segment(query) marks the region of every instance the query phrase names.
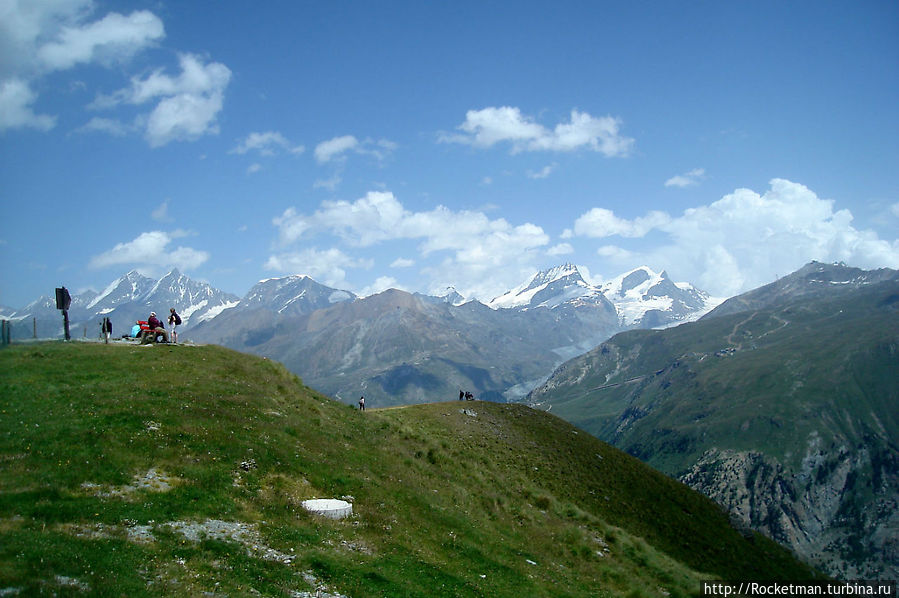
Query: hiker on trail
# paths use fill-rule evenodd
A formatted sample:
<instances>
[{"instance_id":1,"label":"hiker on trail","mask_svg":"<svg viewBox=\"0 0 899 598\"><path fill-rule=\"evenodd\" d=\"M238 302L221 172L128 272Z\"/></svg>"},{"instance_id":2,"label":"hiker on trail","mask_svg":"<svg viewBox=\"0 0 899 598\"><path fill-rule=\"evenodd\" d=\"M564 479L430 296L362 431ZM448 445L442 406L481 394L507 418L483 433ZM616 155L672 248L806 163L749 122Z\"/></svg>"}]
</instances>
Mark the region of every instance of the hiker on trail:
<instances>
[{"instance_id":1,"label":"hiker on trail","mask_svg":"<svg viewBox=\"0 0 899 598\"><path fill-rule=\"evenodd\" d=\"M162 335L164 342L168 343L168 334L162 323L157 317L155 312L152 311L147 321L148 325L148 330L145 330L142 334L142 344L156 341L155 340L158 335Z\"/></svg>"},{"instance_id":2,"label":"hiker on trail","mask_svg":"<svg viewBox=\"0 0 899 598\"><path fill-rule=\"evenodd\" d=\"M462 401L464 397L464 393L461 389L459 392L459 400Z\"/></svg>"},{"instance_id":3,"label":"hiker on trail","mask_svg":"<svg viewBox=\"0 0 899 598\"><path fill-rule=\"evenodd\" d=\"M168 321L171 331L171 335L172 343L177 343L177 326L182 323L180 316L176 312L173 306L170 310L170 315Z\"/></svg>"},{"instance_id":4,"label":"hiker on trail","mask_svg":"<svg viewBox=\"0 0 899 598\"><path fill-rule=\"evenodd\" d=\"M360 411L364 411L365 409L365 401L364 396L361 396L358 402Z\"/></svg>"}]
</instances>

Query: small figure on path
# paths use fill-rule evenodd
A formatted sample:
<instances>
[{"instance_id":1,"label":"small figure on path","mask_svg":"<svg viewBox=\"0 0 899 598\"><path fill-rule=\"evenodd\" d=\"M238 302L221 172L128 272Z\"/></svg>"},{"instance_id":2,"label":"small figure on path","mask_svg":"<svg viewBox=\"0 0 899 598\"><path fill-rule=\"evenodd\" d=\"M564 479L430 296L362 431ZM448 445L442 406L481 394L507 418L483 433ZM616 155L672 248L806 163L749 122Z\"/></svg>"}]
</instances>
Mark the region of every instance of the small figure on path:
<instances>
[{"instance_id":1,"label":"small figure on path","mask_svg":"<svg viewBox=\"0 0 899 598\"><path fill-rule=\"evenodd\" d=\"M358 402L360 411L364 411L365 409L365 401L364 396L361 396Z\"/></svg>"},{"instance_id":2,"label":"small figure on path","mask_svg":"<svg viewBox=\"0 0 899 598\"><path fill-rule=\"evenodd\" d=\"M459 399L461 402L464 398L464 394L463 390L460 390L459 393Z\"/></svg>"}]
</instances>

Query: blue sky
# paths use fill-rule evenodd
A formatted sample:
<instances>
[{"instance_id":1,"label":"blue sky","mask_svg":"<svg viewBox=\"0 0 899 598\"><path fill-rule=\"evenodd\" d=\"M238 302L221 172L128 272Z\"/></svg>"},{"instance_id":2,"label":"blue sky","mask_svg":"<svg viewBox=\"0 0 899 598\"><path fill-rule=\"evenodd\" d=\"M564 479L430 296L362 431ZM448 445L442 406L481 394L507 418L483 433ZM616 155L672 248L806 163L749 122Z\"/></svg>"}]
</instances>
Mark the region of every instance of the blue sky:
<instances>
[{"instance_id":1,"label":"blue sky","mask_svg":"<svg viewBox=\"0 0 899 598\"><path fill-rule=\"evenodd\" d=\"M899 8L897 2L463 2L112 2L76 0L0 0L0 304L19 308L57 286L99 290L131 268L156 277L173 268L241 296L259 279L301 273L364 295L391 287L433 293L452 283L461 293L487 300L522 282L533 271L570 260L597 282L644 264L723 297L762 285L815 259L867 267L899 267Z\"/></svg>"}]
</instances>

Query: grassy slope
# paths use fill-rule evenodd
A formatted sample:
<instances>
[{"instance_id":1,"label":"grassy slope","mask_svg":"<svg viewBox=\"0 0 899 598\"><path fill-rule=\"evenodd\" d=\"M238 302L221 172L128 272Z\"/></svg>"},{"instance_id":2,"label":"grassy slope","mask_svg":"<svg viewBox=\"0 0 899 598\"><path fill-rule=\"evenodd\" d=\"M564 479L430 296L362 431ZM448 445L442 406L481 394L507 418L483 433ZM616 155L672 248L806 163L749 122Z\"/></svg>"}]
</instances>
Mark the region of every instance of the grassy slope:
<instances>
[{"instance_id":1,"label":"grassy slope","mask_svg":"<svg viewBox=\"0 0 899 598\"><path fill-rule=\"evenodd\" d=\"M194 595L204 592L281 595L319 583L349 596L516 595L574 596L696 594L700 578L805 579L811 573L768 540L740 536L713 503L554 417L517 405L454 402L361 413L313 392L279 364L216 347L145 347L55 343L8 348L0 353L0 589L76 595L87 589L98 595ZM210 536L192 542L167 523L211 520L251 523L258 532L250 547ZM304 498L353 496L355 517L340 522L308 515L299 505ZM126 488L152 469L171 482L171 490ZM265 559L260 545L294 558L288 563ZM142 530L147 542L127 535Z\"/></svg>"}]
</instances>

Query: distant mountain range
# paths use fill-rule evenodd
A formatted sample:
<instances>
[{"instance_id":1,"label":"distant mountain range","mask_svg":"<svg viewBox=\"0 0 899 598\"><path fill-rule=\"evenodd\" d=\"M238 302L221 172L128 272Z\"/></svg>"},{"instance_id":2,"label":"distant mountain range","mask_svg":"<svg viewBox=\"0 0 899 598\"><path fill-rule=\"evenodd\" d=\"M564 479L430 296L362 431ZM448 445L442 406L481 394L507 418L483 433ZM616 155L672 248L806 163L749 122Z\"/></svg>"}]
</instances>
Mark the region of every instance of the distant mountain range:
<instances>
[{"instance_id":1,"label":"distant mountain range","mask_svg":"<svg viewBox=\"0 0 899 598\"><path fill-rule=\"evenodd\" d=\"M715 304L708 295L685 283L673 283L666 274L642 267L597 286L587 283L574 265L567 264L534 274L527 282L486 304L467 300L450 286L441 297L392 290L365 298L323 285L306 276L296 275L259 281L242 299L189 279L174 270L157 282L132 271L99 292L75 296L70 313L73 336L98 335L101 318L111 317L116 335L128 330L136 319L145 319L152 309L164 316L173 305L183 318L181 339L220 344L280 360L312 386L350 403L364 393L372 404L399 404L453 398L463 389L490 400L519 400L564 360L583 353L622 329L663 326L697 318ZM52 299L47 296L10 315L15 327L14 337L32 336L28 327L37 319L40 337L62 335L61 318Z\"/></svg>"},{"instance_id":2,"label":"distant mountain range","mask_svg":"<svg viewBox=\"0 0 899 598\"><path fill-rule=\"evenodd\" d=\"M191 339L217 344L278 359L313 387L351 403L363 394L372 405L394 405L456 398L460 390L470 391L480 398L500 401L519 400L562 361L588 350L621 329L647 324L664 325L697 316L710 308L709 296L687 285L675 286L665 275L643 268L618 278L605 290L586 283L577 268L568 264L535 274L526 283L487 304L467 300L450 287L441 298L392 290L364 298L321 285L306 277L290 277L261 282L236 306L190 330ZM663 297L666 287L675 292L675 297Z\"/></svg>"},{"instance_id":3,"label":"distant mountain range","mask_svg":"<svg viewBox=\"0 0 899 598\"><path fill-rule=\"evenodd\" d=\"M899 574L899 402L899 272L890 269L865 271L839 264L812 263L786 278L726 301L697 322L665 330L625 331L558 368L548 381L529 395L528 402L556 414L709 495L730 510L737 520L793 548L803 558L842 579L893 578Z\"/></svg>"}]
</instances>

